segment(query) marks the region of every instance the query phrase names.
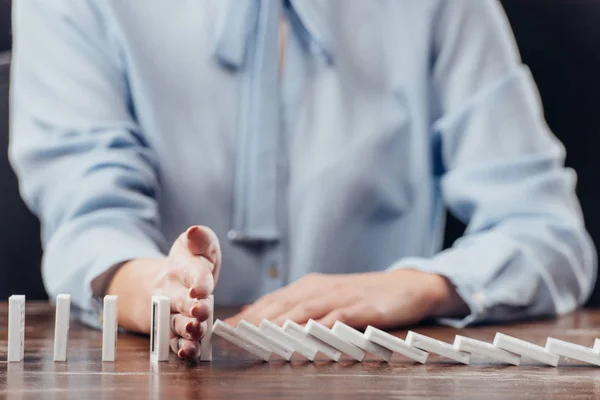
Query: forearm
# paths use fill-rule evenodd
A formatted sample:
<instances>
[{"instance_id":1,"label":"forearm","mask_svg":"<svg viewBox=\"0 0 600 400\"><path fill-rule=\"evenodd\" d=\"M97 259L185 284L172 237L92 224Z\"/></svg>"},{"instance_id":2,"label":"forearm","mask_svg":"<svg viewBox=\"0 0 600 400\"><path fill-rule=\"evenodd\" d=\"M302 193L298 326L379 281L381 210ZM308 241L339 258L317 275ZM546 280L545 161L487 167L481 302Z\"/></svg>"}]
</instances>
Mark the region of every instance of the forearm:
<instances>
[{"instance_id":1,"label":"forearm","mask_svg":"<svg viewBox=\"0 0 600 400\"><path fill-rule=\"evenodd\" d=\"M150 305L153 285L160 273L166 266L166 258L161 259L137 259L123 263L118 269L108 284L106 294L119 296L118 317L118 321L120 326L132 332L149 333L150 329Z\"/></svg>"}]
</instances>

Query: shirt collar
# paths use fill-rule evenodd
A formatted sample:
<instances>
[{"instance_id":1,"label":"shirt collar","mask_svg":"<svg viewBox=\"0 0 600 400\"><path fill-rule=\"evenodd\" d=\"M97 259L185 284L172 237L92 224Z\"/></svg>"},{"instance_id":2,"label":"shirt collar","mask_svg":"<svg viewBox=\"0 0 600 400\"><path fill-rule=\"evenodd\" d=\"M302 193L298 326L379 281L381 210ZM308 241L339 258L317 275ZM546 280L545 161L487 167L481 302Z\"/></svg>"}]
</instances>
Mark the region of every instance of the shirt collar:
<instances>
[{"instance_id":1,"label":"shirt collar","mask_svg":"<svg viewBox=\"0 0 600 400\"><path fill-rule=\"evenodd\" d=\"M236 70L244 64L249 35L254 35L256 31L256 24L262 4L260 0L229 0L223 7L222 12L218 19L215 31L214 54L218 61L229 68ZM290 10L297 21L308 34L308 46L311 52L323 58L330 65L334 59L331 27L328 23L332 8L330 0L290 0Z\"/></svg>"}]
</instances>

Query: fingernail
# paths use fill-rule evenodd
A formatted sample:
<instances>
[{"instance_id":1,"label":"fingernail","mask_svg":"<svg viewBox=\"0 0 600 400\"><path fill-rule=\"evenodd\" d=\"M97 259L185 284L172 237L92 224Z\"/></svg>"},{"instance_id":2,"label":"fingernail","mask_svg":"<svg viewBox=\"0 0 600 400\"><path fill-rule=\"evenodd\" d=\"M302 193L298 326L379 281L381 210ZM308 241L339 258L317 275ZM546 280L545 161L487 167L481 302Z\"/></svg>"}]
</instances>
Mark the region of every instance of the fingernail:
<instances>
[{"instance_id":1,"label":"fingernail","mask_svg":"<svg viewBox=\"0 0 600 400\"><path fill-rule=\"evenodd\" d=\"M193 226L189 228L187 232L187 238L190 239L190 238L198 229L198 227L197 226Z\"/></svg>"},{"instance_id":2,"label":"fingernail","mask_svg":"<svg viewBox=\"0 0 600 400\"><path fill-rule=\"evenodd\" d=\"M186 325L185 329L187 333L192 334L197 332L197 323L193 322L195 321L191 321Z\"/></svg>"}]
</instances>

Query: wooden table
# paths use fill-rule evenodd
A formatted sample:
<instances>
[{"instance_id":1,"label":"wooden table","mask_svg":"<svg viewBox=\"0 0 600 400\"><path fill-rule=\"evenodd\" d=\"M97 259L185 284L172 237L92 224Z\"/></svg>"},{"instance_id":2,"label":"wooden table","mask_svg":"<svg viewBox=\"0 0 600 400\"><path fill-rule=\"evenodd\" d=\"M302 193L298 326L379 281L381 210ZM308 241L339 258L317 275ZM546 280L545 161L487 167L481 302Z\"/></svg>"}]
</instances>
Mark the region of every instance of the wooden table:
<instances>
[{"instance_id":1,"label":"wooden table","mask_svg":"<svg viewBox=\"0 0 600 400\"><path fill-rule=\"evenodd\" d=\"M380 363L371 355L362 363L355 363L346 358L338 364L321 359L311 364L296 358L290 363L279 361L263 363L219 338L214 339L214 362L201 364L180 361L172 354L169 362L152 365L149 360L149 346L147 337L123 333L119 335L117 361L113 363L101 363L101 334L72 321L67 362L53 362L54 309L46 303L27 303L25 361L21 363L7 363L7 304L2 302L0 309L0 398L18 399L27 398L69 398L78 399L107 398L170 398L174 400L189 398L217 399L248 398L274 399L287 398L335 399L426 398L475 398L479 399L531 397L540 398L587 398L600 395L600 368L578 362L562 360L558 368L546 367L525 359L520 367L508 366L477 359L469 366L459 365L432 355L426 365L416 365L396 354L390 364ZM459 334L491 342L497 330L541 345L550 336L589 346L600 336L600 311L584 310L562 318L501 326L476 327L461 330L436 326L413 327L417 332L450 342ZM217 310L217 317L224 318L236 310ZM404 337L407 331L397 331L399 337Z\"/></svg>"}]
</instances>

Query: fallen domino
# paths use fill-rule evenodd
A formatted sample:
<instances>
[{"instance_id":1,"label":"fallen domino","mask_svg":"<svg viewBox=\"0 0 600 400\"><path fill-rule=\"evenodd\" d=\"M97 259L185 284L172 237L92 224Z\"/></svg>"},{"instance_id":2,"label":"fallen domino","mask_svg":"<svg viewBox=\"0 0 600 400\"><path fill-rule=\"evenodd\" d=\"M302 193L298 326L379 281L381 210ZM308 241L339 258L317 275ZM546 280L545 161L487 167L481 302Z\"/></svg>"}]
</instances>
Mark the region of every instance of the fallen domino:
<instances>
[{"instance_id":1,"label":"fallen domino","mask_svg":"<svg viewBox=\"0 0 600 400\"><path fill-rule=\"evenodd\" d=\"M268 349L279 356L288 361L290 360L294 352L294 349L282 343L271 336L260 331L258 328L247 321L240 320L236 329L241 336L248 338Z\"/></svg>"},{"instance_id":2,"label":"fallen domino","mask_svg":"<svg viewBox=\"0 0 600 400\"><path fill-rule=\"evenodd\" d=\"M212 295L208 297L207 301L209 304L209 316L206 322L207 329L204 335L201 340L201 346L200 361L212 361L212 340L214 313L214 296Z\"/></svg>"},{"instance_id":3,"label":"fallen domino","mask_svg":"<svg viewBox=\"0 0 600 400\"><path fill-rule=\"evenodd\" d=\"M283 326L284 331L294 337L317 349L320 352L332 360L336 362L340 360L342 352L337 349L333 347L319 339L309 334L306 329L291 320L287 320Z\"/></svg>"},{"instance_id":4,"label":"fallen domino","mask_svg":"<svg viewBox=\"0 0 600 400\"><path fill-rule=\"evenodd\" d=\"M67 349L70 318L70 303L71 297L67 294L59 294L56 299L55 310L55 323L54 346L54 352L53 361L66 361L67 357Z\"/></svg>"},{"instance_id":5,"label":"fallen domino","mask_svg":"<svg viewBox=\"0 0 600 400\"><path fill-rule=\"evenodd\" d=\"M115 361L116 354L117 336L118 325L117 318L117 296L109 295L104 297L103 304L103 338L102 357L102 361L109 362Z\"/></svg>"},{"instance_id":6,"label":"fallen domino","mask_svg":"<svg viewBox=\"0 0 600 400\"><path fill-rule=\"evenodd\" d=\"M395 352L422 364L426 363L429 353L416 348L406 343L405 341L375 327L369 326L366 330L364 335L370 341L388 349L393 352Z\"/></svg>"},{"instance_id":7,"label":"fallen domino","mask_svg":"<svg viewBox=\"0 0 600 400\"><path fill-rule=\"evenodd\" d=\"M306 326L306 331L311 335L333 347L343 353L347 354L351 357L360 362L365 358L365 351L354 345L348 342L332 332L331 330L311 319L310 319Z\"/></svg>"},{"instance_id":8,"label":"fallen domino","mask_svg":"<svg viewBox=\"0 0 600 400\"><path fill-rule=\"evenodd\" d=\"M169 347L170 323L170 298L165 296L152 296L150 345L150 360L156 362L169 361Z\"/></svg>"},{"instance_id":9,"label":"fallen domino","mask_svg":"<svg viewBox=\"0 0 600 400\"><path fill-rule=\"evenodd\" d=\"M422 350L438 354L442 356L459 362L468 365L470 361L470 354L462 351L457 350L454 346L436 339L425 336L409 330L406 339L407 344L418 348Z\"/></svg>"},{"instance_id":10,"label":"fallen domino","mask_svg":"<svg viewBox=\"0 0 600 400\"><path fill-rule=\"evenodd\" d=\"M547 338L546 350L559 356L567 357L573 359L600 366L600 355L591 348L553 338Z\"/></svg>"},{"instance_id":11,"label":"fallen domino","mask_svg":"<svg viewBox=\"0 0 600 400\"><path fill-rule=\"evenodd\" d=\"M263 346L255 342L250 339L239 334L237 330L220 320L216 320L213 326L212 333L226 340L247 351L261 359L267 362L271 360L271 351Z\"/></svg>"},{"instance_id":12,"label":"fallen domino","mask_svg":"<svg viewBox=\"0 0 600 400\"><path fill-rule=\"evenodd\" d=\"M531 358L535 360L555 367L558 365L559 357L558 355L550 352L543 347L501 333L497 333L494 340L493 344L497 347L502 349L522 356Z\"/></svg>"},{"instance_id":13,"label":"fallen domino","mask_svg":"<svg viewBox=\"0 0 600 400\"><path fill-rule=\"evenodd\" d=\"M314 361L318 350L309 344L285 332L281 327L270 321L265 319L261 323L259 326L259 330L266 335L270 336L282 343L294 349L296 353L300 354L310 361Z\"/></svg>"},{"instance_id":14,"label":"fallen domino","mask_svg":"<svg viewBox=\"0 0 600 400\"><path fill-rule=\"evenodd\" d=\"M478 340L458 335L456 335L454 343L455 348L460 351L488 358L509 364L516 365L520 365L520 356L497 347L492 344Z\"/></svg>"},{"instance_id":15,"label":"fallen domino","mask_svg":"<svg viewBox=\"0 0 600 400\"><path fill-rule=\"evenodd\" d=\"M24 356L24 343L25 321L25 295L13 295L9 297L8 339L8 349L7 362L19 362L23 360Z\"/></svg>"},{"instance_id":16,"label":"fallen domino","mask_svg":"<svg viewBox=\"0 0 600 400\"><path fill-rule=\"evenodd\" d=\"M336 321L332 328L332 332L341 338L365 351L376 355L384 361L389 363L394 352L371 341L365 337L365 335L353 328L345 324L340 321Z\"/></svg>"}]
</instances>

